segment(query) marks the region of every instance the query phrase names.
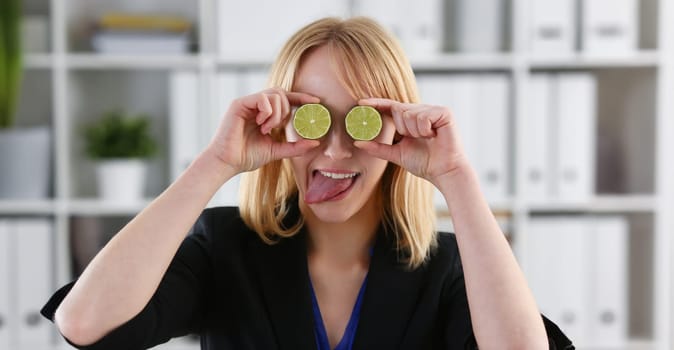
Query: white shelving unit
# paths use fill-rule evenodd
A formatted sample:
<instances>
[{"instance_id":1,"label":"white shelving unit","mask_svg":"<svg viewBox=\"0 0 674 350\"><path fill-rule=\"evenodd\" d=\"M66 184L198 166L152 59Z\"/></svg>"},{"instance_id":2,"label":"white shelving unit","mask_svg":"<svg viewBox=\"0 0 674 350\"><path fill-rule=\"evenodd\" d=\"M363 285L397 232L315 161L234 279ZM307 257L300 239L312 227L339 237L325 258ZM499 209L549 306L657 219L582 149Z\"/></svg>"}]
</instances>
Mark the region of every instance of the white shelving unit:
<instances>
[{"instance_id":1,"label":"white shelving unit","mask_svg":"<svg viewBox=\"0 0 674 350\"><path fill-rule=\"evenodd\" d=\"M166 90L169 72L186 70L198 73L201 87L209 91L213 74L224 71L257 71L267 69L273 57L260 57L253 60L219 56L217 48L217 0L182 1L132 0L113 2L101 0L27 0L27 12L43 14L50 19L50 52L29 54L26 58L27 79L40 80L46 87L38 97L27 90L19 112L19 124L45 123L53 127L54 157L53 196L48 199L31 201L0 199L0 218L23 216L53 217L55 228L54 288L72 280L69 243L73 217L131 218L170 183L169 168L168 94ZM521 158L524 145L521 138L512 138L514 189L509 198L492 204L493 209L510 217L516 253L525 269L529 219L534 215L567 213L596 214L624 214L639 223L644 222L645 234L653 242L629 260L645 259L647 267L636 270L651 274L645 285L637 285L630 279L630 341L624 349L664 350L674 348L673 322L674 308L672 288L674 241L674 162L670 152L674 147L674 26L674 3L664 0L639 0L640 6L657 15L655 30L646 30L638 53L630 56L601 57L578 54L548 58L532 55L528 50L527 31L529 1L539 0L511 0L511 48L508 52L479 55L446 53L411 61L418 74L449 74L469 72L502 72L510 77L514 94L512 100L516 130L522 130L522 117L529 102L527 83L534 72L589 71L598 75L600 110L610 110L611 97L631 97L630 93L614 87L635 82L639 85L635 98L648 99L637 103L636 111L626 111L617 117L628 120L642 116L647 126L635 130L623 128L621 136L634 139L629 144L647 145L627 153L625 161L629 169L637 168L637 179L614 192L600 192L584 204L570 204L550 201L535 203L526 200L517 190L526 186ZM148 199L139 203L116 205L98 201L95 196L91 164L82 156L77 129L81 123L98 116L102 111L116 105L122 105L153 114L156 135L161 139L162 154L152 163ZM78 29L98 15L110 10L175 12L194 20L197 27L199 52L180 56L109 56L93 53L84 47ZM30 104L48 104L48 113L37 120L29 114ZM207 92L200 97L209 114L197 116L206 119L215 111L215 103ZM196 349L199 345L178 343L160 349ZM55 334L55 348L68 348ZM629 234L636 240L643 231L634 231Z\"/></svg>"}]
</instances>

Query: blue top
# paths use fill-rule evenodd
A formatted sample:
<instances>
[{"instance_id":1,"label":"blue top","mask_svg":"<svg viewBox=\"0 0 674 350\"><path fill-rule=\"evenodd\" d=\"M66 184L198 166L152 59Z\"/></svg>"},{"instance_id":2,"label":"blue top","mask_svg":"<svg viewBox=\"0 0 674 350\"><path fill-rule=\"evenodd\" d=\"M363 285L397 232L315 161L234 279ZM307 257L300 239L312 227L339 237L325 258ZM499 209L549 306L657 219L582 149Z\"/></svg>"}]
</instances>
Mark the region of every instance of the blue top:
<instances>
[{"instance_id":1,"label":"blue top","mask_svg":"<svg viewBox=\"0 0 674 350\"><path fill-rule=\"evenodd\" d=\"M366 275L357 297L352 313L341 340L333 350L350 350L352 347L360 315L360 311L364 292L367 282L367 275ZM329 342L318 303L312 283L310 282L313 312L314 316L314 331L317 347L318 350L330 350Z\"/></svg>"}]
</instances>

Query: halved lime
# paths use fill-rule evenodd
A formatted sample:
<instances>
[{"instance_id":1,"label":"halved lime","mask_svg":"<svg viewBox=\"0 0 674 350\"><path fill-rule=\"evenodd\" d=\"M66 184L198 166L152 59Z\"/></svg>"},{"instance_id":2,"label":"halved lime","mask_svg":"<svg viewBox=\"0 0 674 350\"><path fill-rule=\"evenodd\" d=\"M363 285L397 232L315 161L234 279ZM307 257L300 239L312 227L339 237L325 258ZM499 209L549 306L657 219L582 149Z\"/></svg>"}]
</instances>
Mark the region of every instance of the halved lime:
<instances>
[{"instance_id":1,"label":"halved lime","mask_svg":"<svg viewBox=\"0 0 674 350\"><path fill-rule=\"evenodd\" d=\"M382 120L379 112L375 108L368 106L357 106L352 108L346 116L345 121L347 133L354 139L357 140L368 141L373 139L379 135L382 127Z\"/></svg>"},{"instance_id":2,"label":"halved lime","mask_svg":"<svg viewBox=\"0 0 674 350\"><path fill-rule=\"evenodd\" d=\"M320 104L304 104L298 108L295 112L293 120L293 127L301 137L308 139L318 139L324 136L328 131L331 125L331 121L330 114L327 108Z\"/></svg>"}]
</instances>

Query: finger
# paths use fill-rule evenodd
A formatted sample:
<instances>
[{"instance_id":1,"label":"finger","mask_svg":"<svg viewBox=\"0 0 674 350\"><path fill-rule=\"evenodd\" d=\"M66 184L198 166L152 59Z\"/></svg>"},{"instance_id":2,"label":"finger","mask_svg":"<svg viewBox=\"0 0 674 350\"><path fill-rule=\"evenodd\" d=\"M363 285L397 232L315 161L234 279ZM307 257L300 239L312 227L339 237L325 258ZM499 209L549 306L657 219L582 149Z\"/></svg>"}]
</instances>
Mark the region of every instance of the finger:
<instances>
[{"instance_id":1,"label":"finger","mask_svg":"<svg viewBox=\"0 0 674 350\"><path fill-rule=\"evenodd\" d=\"M395 128L396 126L396 131L401 135L405 136L409 134L402 117L402 113L392 113L391 115L394 122Z\"/></svg>"},{"instance_id":2,"label":"finger","mask_svg":"<svg viewBox=\"0 0 674 350\"><path fill-rule=\"evenodd\" d=\"M377 109L381 112L388 113L392 112L392 108L397 105L404 104L394 100L382 98L366 98L358 101L358 105L367 105L373 107Z\"/></svg>"},{"instance_id":3,"label":"finger","mask_svg":"<svg viewBox=\"0 0 674 350\"><path fill-rule=\"evenodd\" d=\"M256 123L261 126L266 120L268 118L273 114L273 108L266 94L255 94L256 98L256 102L255 107L258 111L256 118Z\"/></svg>"},{"instance_id":4,"label":"finger","mask_svg":"<svg viewBox=\"0 0 674 350\"><path fill-rule=\"evenodd\" d=\"M435 132L432 126L432 121L431 123L432 118L433 110L426 109L418 113L416 120L417 120L417 128L421 137L431 137L435 136Z\"/></svg>"},{"instance_id":5,"label":"finger","mask_svg":"<svg viewBox=\"0 0 674 350\"><path fill-rule=\"evenodd\" d=\"M320 145L320 142L316 140L311 140L301 139L296 142L274 142L272 145L272 160L276 160L286 158L294 157L302 155L308 151Z\"/></svg>"},{"instance_id":6,"label":"finger","mask_svg":"<svg viewBox=\"0 0 674 350\"><path fill-rule=\"evenodd\" d=\"M283 106L282 105L282 97L277 94L272 94L267 96L269 100L273 111L271 115L264 123L261 127L261 132L264 134L268 134L273 128L281 124Z\"/></svg>"},{"instance_id":7,"label":"finger","mask_svg":"<svg viewBox=\"0 0 674 350\"><path fill-rule=\"evenodd\" d=\"M374 141L355 141L354 146L365 151L369 154L375 157L392 162L396 164L401 165L401 151L399 145L390 145L381 143Z\"/></svg>"},{"instance_id":8,"label":"finger","mask_svg":"<svg viewBox=\"0 0 674 350\"><path fill-rule=\"evenodd\" d=\"M417 125L417 120L416 115L413 111L407 110L402 113L402 119L404 122L407 129L412 137L417 138L420 136Z\"/></svg>"},{"instance_id":9,"label":"finger","mask_svg":"<svg viewBox=\"0 0 674 350\"><path fill-rule=\"evenodd\" d=\"M320 99L317 97L306 93L298 92L285 92L286 95L290 104L293 105L300 105L310 103L319 103Z\"/></svg>"}]
</instances>

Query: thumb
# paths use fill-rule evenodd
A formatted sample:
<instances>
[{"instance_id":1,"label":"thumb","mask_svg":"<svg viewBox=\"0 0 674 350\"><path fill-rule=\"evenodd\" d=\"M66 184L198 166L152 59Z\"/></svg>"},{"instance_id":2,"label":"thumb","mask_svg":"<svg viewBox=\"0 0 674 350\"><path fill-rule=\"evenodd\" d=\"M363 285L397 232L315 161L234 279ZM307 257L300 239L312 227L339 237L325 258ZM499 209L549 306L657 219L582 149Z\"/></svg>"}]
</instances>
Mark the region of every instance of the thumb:
<instances>
[{"instance_id":1,"label":"thumb","mask_svg":"<svg viewBox=\"0 0 674 350\"><path fill-rule=\"evenodd\" d=\"M378 158L386 160L392 162L396 164L401 165L400 147L397 145L393 145L385 144L374 141L355 141L354 146L365 151L369 154Z\"/></svg>"},{"instance_id":2,"label":"thumb","mask_svg":"<svg viewBox=\"0 0 674 350\"><path fill-rule=\"evenodd\" d=\"M301 155L305 153L311 149L318 146L320 142L316 140L309 140L303 139L296 142L274 142L272 145L272 159L275 160L293 157Z\"/></svg>"}]
</instances>

